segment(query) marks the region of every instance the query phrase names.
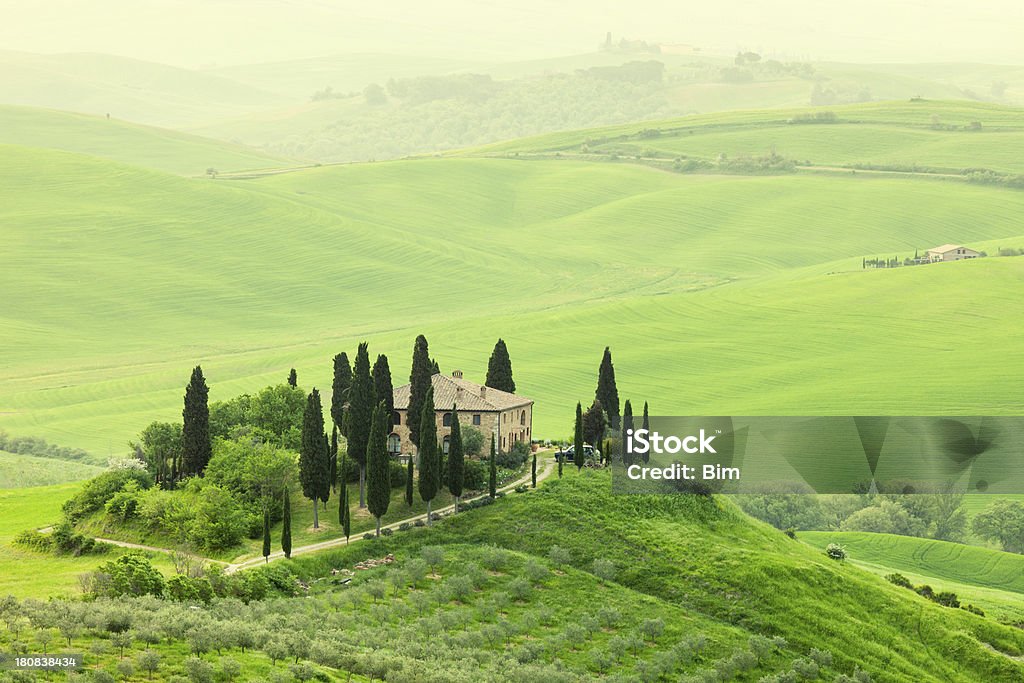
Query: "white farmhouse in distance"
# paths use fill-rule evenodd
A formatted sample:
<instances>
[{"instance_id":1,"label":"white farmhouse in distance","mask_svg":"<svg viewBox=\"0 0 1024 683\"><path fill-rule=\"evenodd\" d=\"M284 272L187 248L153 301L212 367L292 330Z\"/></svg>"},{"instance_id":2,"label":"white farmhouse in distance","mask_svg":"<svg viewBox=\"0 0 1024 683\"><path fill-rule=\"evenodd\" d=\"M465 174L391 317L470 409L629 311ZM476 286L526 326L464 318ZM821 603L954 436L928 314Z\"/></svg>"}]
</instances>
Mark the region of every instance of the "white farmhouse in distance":
<instances>
[{"instance_id":1,"label":"white farmhouse in distance","mask_svg":"<svg viewBox=\"0 0 1024 683\"><path fill-rule=\"evenodd\" d=\"M926 251L926 261L931 262L958 261L960 260L978 258L981 253L962 245L950 244L946 244Z\"/></svg>"}]
</instances>

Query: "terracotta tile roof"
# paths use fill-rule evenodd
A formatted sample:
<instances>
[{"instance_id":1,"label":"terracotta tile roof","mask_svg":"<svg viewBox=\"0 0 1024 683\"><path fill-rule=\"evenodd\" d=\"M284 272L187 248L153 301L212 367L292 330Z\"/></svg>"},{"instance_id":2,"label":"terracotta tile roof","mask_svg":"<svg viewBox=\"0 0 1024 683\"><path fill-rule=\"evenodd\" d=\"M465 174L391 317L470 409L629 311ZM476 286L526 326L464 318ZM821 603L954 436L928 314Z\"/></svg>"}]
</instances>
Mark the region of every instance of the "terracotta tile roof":
<instances>
[{"instance_id":1,"label":"terracotta tile roof","mask_svg":"<svg viewBox=\"0 0 1024 683\"><path fill-rule=\"evenodd\" d=\"M481 385L459 377L454 377L436 373L431 380L434 393L434 401L436 410L448 410L454 403L460 411L497 412L513 408L533 404L532 399ZM407 410L410 397L410 384L394 388L394 408L400 410Z\"/></svg>"}]
</instances>

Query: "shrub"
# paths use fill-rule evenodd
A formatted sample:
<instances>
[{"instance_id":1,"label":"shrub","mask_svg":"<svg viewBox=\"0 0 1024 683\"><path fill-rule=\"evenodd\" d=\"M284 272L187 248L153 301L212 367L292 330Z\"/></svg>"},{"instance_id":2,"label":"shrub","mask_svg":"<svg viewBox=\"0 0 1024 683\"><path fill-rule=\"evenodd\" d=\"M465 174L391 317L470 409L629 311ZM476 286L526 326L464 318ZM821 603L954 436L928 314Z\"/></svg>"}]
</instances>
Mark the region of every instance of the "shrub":
<instances>
[{"instance_id":1,"label":"shrub","mask_svg":"<svg viewBox=\"0 0 1024 683\"><path fill-rule=\"evenodd\" d=\"M410 530L413 526L408 522L403 522L399 525L398 530L403 532L406 531Z\"/></svg>"},{"instance_id":2,"label":"shrub","mask_svg":"<svg viewBox=\"0 0 1024 683\"><path fill-rule=\"evenodd\" d=\"M16 545L40 552L51 552L54 548L54 542L53 535L40 532L33 529L27 529L18 533L12 542Z\"/></svg>"},{"instance_id":3,"label":"shrub","mask_svg":"<svg viewBox=\"0 0 1024 683\"><path fill-rule=\"evenodd\" d=\"M527 485L525 484L521 484L516 486L514 490L515 490L516 493L526 493L529 489Z\"/></svg>"},{"instance_id":4,"label":"shrub","mask_svg":"<svg viewBox=\"0 0 1024 683\"><path fill-rule=\"evenodd\" d=\"M570 564L571 560L571 555L570 551L557 545L553 545L549 550L548 557L551 563L559 567Z\"/></svg>"},{"instance_id":5,"label":"shrub","mask_svg":"<svg viewBox=\"0 0 1024 683\"><path fill-rule=\"evenodd\" d=\"M509 451L496 454L496 464L500 467L508 469L516 469L522 466L531 455L531 449L530 445L524 442L516 442Z\"/></svg>"},{"instance_id":6,"label":"shrub","mask_svg":"<svg viewBox=\"0 0 1024 683\"><path fill-rule=\"evenodd\" d=\"M913 589L912 582L903 575L899 573L893 573L885 576L886 580L895 585L909 589Z\"/></svg>"},{"instance_id":7,"label":"shrub","mask_svg":"<svg viewBox=\"0 0 1024 683\"><path fill-rule=\"evenodd\" d=\"M822 650L817 648L811 648L809 655L810 659L816 663L820 667L830 667L833 662L833 658L832 653L826 650Z\"/></svg>"},{"instance_id":8,"label":"shrub","mask_svg":"<svg viewBox=\"0 0 1024 683\"><path fill-rule=\"evenodd\" d=\"M810 659L804 658L798 658L793 661L791 667L792 671L801 679L806 680L813 680L818 678L820 672L818 664Z\"/></svg>"},{"instance_id":9,"label":"shrub","mask_svg":"<svg viewBox=\"0 0 1024 683\"><path fill-rule=\"evenodd\" d=\"M977 607L972 604L967 604L965 605L961 605L961 608L976 615L984 617L985 613L982 609Z\"/></svg>"},{"instance_id":10,"label":"shrub","mask_svg":"<svg viewBox=\"0 0 1024 683\"><path fill-rule=\"evenodd\" d=\"M149 489L154 482L148 471L130 468L124 468L105 472L88 481L77 494L64 503L62 509L65 515L70 521L75 522L89 514L104 508L107 502L129 482L133 481L137 484L139 489Z\"/></svg>"},{"instance_id":11,"label":"shrub","mask_svg":"<svg viewBox=\"0 0 1024 683\"><path fill-rule=\"evenodd\" d=\"M836 543L830 543L826 548L825 554L830 558L839 561L843 561L848 557L844 547Z\"/></svg>"},{"instance_id":12,"label":"shrub","mask_svg":"<svg viewBox=\"0 0 1024 683\"><path fill-rule=\"evenodd\" d=\"M609 581L613 580L616 574L616 568L613 562L609 560L600 558L594 560L592 567L592 573L600 579L604 581Z\"/></svg>"},{"instance_id":13,"label":"shrub","mask_svg":"<svg viewBox=\"0 0 1024 683\"><path fill-rule=\"evenodd\" d=\"M372 540L376 537L375 533L371 532L367 532L369 533L364 533L363 538L365 540Z\"/></svg>"},{"instance_id":14,"label":"shrub","mask_svg":"<svg viewBox=\"0 0 1024 683\"><path fill-rule=\"evenodd\" d=\"M394 532L395 531L391 528L382 528L381 531L381 535L384 536L391 536Z\"/></svg>"},{"instance_id":15,"label":"shrub","mask_svg":"<svg viewBox=\"0 0 1024 683\"><path fill-rule=\"evenodd\" d=\"M954 608L960 608L960 603L956 593L948 591L943 591L935 594L932 598L933 601L944 606Z\"/></svg>"}]
</instances>

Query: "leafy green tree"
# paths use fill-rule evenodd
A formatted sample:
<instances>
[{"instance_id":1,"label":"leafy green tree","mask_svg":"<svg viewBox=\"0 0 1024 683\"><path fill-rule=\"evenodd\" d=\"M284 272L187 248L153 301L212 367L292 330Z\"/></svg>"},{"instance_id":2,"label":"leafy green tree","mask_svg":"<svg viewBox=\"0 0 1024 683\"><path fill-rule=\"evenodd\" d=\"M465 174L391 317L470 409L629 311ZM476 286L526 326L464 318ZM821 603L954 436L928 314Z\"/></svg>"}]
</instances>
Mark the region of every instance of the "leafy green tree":
<instances>
[{"instance_id":1,"label":"leafy green tree","mask_svg":"<svg viewBox=\"0 0 1024 683\"><path fill-rule=\"evenodd\" d=\"M271 553L270 515L269 508L264 510L263 519L263 536L262 555L265 559L265 562L269 562L269 556Z\"/></svg>"},{"instance_id":2,"label":"leafy green tree","mask_svg":"<svg viewBox=\"0 0 1024 683\"><path fill-rule=\"evenodd\" d=\"M339 522L346 538L346 544L350 538L351 526L351 514L348 495L348 484L344 477L340 483L339 500ZM341 462L341 468L344 473L347 469L347 461L344 455Z\"/></svg>"},{"instance_id":3,"label":"leafy green tree","mask_svg":"<svg viewBox=\"0 0 1024 683\"><path fill-rule=\"evenodd\" d=\"M297 373L295 368L291 368L288 377L287 382L289 386L293 387L297 387Z\"/></svg>"},{"instance_id":4,"label":"leafy green tree","mask_svg":"<svg viewBox=\"0 0 1024 683\"><path fill-rule=\"evenodd\" d=\"M147 679L152 680L154 674L159 668L161 660L161 655L154 650L148 649L139 654L136 659L136 663L140 670L147 671Z\"/></svg>"},{"instance_id":5,"label":"leafy green tree","mask_svg":"<svg viewBox=\"0 0 1024 683\"><path fill-rule=\"evenodd\" d=\"M584 464L584 448L583 425L583 416L581 404L579 401L576 410L576 417L574 435L574 462L580 472Z\"/></svg>"},{"instance_id":6,"label":"leafy green tree","mask_svg":"<svg viewBox=\"0 0 1024 683\"><path fill-rule=\"evenodd\" d=\"M178 474L181 461L182 445L182 425L164 422L151 422L139 435L139 442L131 444L136 452L140 455L147 468L158 484L162 484L174 481Z\"/></svg>"},{"instance_id":7,"label":"leafy green tree","mask_svg":"<svg viewBox=\"0 0 1024 683\"><path fill-rule=\"evenodd\" d=\"M129 552L110 562L105 563L98 568L93 581L94 592L99 595L112 596L128 595L132 596L151 595L160 596L164 590L164 580L162 574L143 556L136 552Z\"/></svg>"},{"instance_id":8,"label":"leafy green tree","mask_svg":"<svg viewBox=\"0 0 1024 683\"><path fill-rule=\"evenodd\" d=\"M211 444L209 426L208 388L200 366L195 366L190 381L185 390L182 433L182 451L183 471L185 475L202 475L211 457Z\"/></svg>"},{"instance_id":9,"label":"leafy green tree","mask_svg":"<svg viewBox=\"0 0 1024 683\"><path fill-rule=\"evenodd\" d=\"M490 441L489 468L488 489L490 498L495 498L497 490L497 476L496 451L494 435L492 434Z\"/></svg>"},{"instance_id":10,"label":"leafy green tree","mask_svg":"<svg viewBox=\"0 0 1024 683\"><path fill-rule=\"evenodd\" d=\"M376 536L380 536L381 519L386 513L389 506L391 493L390 474L390 459L386 444L391 416L384 401L380 401L374 411L372 417L372 427L367 450L368 472L367 480L368 496L368 509L376 519Z\"/></svg>"},{"instance_id":11,"label":"leafy green tree","mask_svg":"<svg viewBox=\"0 0 1024 683\"><path fill-rule=\"evenodd\" d=\"M284 490L283 506L282 527L281 546L285 557L290 559L292 547L291 524L291 510L289 494L289 490L286 486Z\"/></svg>"},{"instance_id":12,"label":"leafy green tree","mask_svg":"<svg viewBox=\"0 0 1024 683\"><path fill-rule=\"evenodd\" d=\"M379 354L373 366L371 374L374 381L376 401L384 401L386 410L390 420L394 410L394 393L391 373L387 356L383 354Z\"/></svg>"},{"instance_id":13,"label":"leafy green tree","mask_svg":"<svg viewBox=\"0 0 1024 683\"><path fill-rule=\"evenodd\" d=\"M505 342L499 338L489 359L485 385L505 392L514 393L515 389L515 383L513 378L511 362Z\"/></svg>"},{"instance_id":14,"label":"leafy green tree","mask_svg":"<svg viewBox=\"0 0 1024 683\"><path fill-rule=\"evenodd\" d=\"M216 484L205 484L192 506L192 518L186 530L186 539L196 547L207 550L219 550L236 545L243 537L247 528L245 512L229 490Z\"/></svg>"},{"instance_id":15,"label":"leafy green tree","mask_svg":"<svg viewBox=\"0 0 1024 683\"><path fill-rule=\"evenodd\" d=\"M428 387L425 398L422 404L421 417L422 431L418 450L419 460L419 477L418 486L421 499L427 503L427 520L428 526L432 525L431 504L438 491L440 479L435 413L432 387Z\"/></svg>"},{"instance_id":16,"label":"leafy green tree","mask_svg":"<svg viewBox=\"0 0 1024 683\"><path fill-rule=\"evenodd\" d=\"M299 462L299 476L303 495L313 501L314 520L313 527L319 529L318 514L318 501L324 497L324 489L329 490L329 473L330 469L327 444L324 432L323 412L318 390L314 387L307 399L307 404L303 422L302 435L302 443Z\"/></svg>"},{"instance_id":17,"label":"leafy green tree","mask_svg":"<svg viewBox=\"0 0 1024 683\"><path fill-rule=\"evenodd\" d=\"M410 455L407 465L407 473L405 485L405 500L408 507L412 507L414 500L414 466L413 459Z\"/></svg>"},{"instance_id":18,"label":"leafy green tree","mask_svg":"<svg viewBox=\"0 0 1024 683\"><path fill-rule=\"evenodd\" d=\"M583 422L584 442L592 445L597 449L603 439L607 426L606 416L603 406L599 400L595 399L591 406L583 415Z\"/></svg>"},{"instance_id":19,"label":"leafy green tree","mask_svg":"<svg viewBox=\"0 0 1024 683\"><path fill-rule=\"evenodd\" d=\"M347 420L348 454L359 466L360 476L359 484L360 488L359 507L365 508L365 484L367 457L367 449L372 423L374 407L376 403L374 383L370 373L370 367L368 353L368 345L364 342L359 345L353 371L353 380L349 392L349 406Z\"/></svg>"},{"instance_id":20,"label":"leafy green tree","mask_svg":"<svg viewBox=\"0 0 1024 683\"><path fill-rule=\"evenodd\" d=\"M335 426L339 428L342 434L348 436L344 426L345 404L348 399L348 394L352 381L352 370L346 352L341 352L333 358L333 370L331 416Z\"/></svg>"},{"instance_id":21,"label":"leafy green tree","mask_svg":"<svg viewBox=\"0 0 1024 683\"><path fill-rule=\"evenodd\" d=\"M465 457L461 432L461 426L457 410L457 405L453 405L452 412L452 420L449 441L449 448L446 473L447 483L449 491L455 499L454 509L457 514L464 485L465 467Z\"/></svg>"},{"instance_id":22,"label":"leafy green tree","mask_svg":"<svg viewBox=\"0 0 1024 683\"><path fill-rule=\"evenodd\" d=\"M598 383L595 396L607 414L610 425L615 430L619 429L620 425L619 399L610 348L606 346L599 370Z\"/></svg>"},{"instance_id":23,"label":"leafy green tree","mask_svg":"<svg viewBox=\"0 0 1024 683\"><path fill-rule=\"evenodd\" d=\"M972 528L975 534L982 538L998 541L1006 552L1024 553L1024 504L1016 501L1004 500L998 500L976 516L972 523Z\"/></svg>"}]
</instances>

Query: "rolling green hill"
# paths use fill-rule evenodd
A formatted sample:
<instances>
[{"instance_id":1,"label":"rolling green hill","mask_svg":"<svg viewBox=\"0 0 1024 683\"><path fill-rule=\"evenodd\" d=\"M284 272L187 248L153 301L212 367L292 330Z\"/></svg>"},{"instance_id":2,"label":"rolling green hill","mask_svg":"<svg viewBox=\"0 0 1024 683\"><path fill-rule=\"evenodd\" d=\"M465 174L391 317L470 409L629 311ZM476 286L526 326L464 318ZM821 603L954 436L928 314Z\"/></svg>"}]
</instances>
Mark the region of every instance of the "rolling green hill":
<instances>
[{"instance_id":1,"label":"rolling green hill","mask_svg":"<svg viewBox=\"0 0 1024 683\"><path fill-rule=\"evenodd\" d=\"M0 50L0 103L62 109L100 116L108 114L114 118L170 126L186 125L284 104L280 96L212 74L118 56L92 53L38 54Z\"/></svg>"},{"instance_id":2,"label":"rolling green hill","mask_svg":"<svg viewBox=\"0 0 1024 683\"><path fill-rule=\"evenodd\" d=\"M182 178L83 155L9 146L0 157L7 245L18 256L0 276L4 291L16 292L3 313L2 343L11 351L0 376L0 427L102 452L117 451L151 419L176 419L189 368L201 361L218 400L277 381L294 365L304 386L329 386L331 356L363 339L390 357L396 381L405 377L413 337L425 332L444 371L460 368L479 380L496 337L508 340L521 393L537 399L534 434L559 438L570 432L570 405L591 395L601 348L613 346L623 398L650 401L655 413L1017 412L1023 396L1009 369L1020 365L1018 288L1024 259L1003 258L889 271L860 272L862 256L912 253L944 242L1021 245L1024 194L1003 188L908 178L682 175L626 164L457 158L326 167L243 181ZM954 384L929 369L949 362L973 368Z\"/></svg>"},{"instance_id":3,"label":"rolling green hill","mask_svg":"<svg viewBox=\"0 0 1024 683\"><path fill-rule=\"evenodd\" d=\"M85 463L61 461L50 458L19 454L0 451L0 489L44 486L88 479L102 472L104 468L99 466Z\"/></svg>"},{"instance_id":4,"label":"rolling green hill","mask_svg":"<svg viewBox=\"0 0 1024 683\"><path fill-rule=\"evenodd\" d=\"M809 531L798 534L800 539L821 550L830 543L838 543L844 546L852 562L883 575L898 572L905 574L916 584L929 583L938 590L954 590L963 600L969 600L1007 621L1018 622L1024 617L1024 556L991 549L934 540L887 534L856 532Z\"/></svg>"},{"instance_id":5,"label":"rolling green hill","mask_svg":"<svg viewBox=\"0 0 1024 683\"><path fill-rule=\"evenodd\" d=\"M163 129L95 116L28 107L0 106L0 144L42 148L75 152L148 168L186 175L202 175L211 167L221 171L234 171L292 165L296 163L241 146Z\"/></svg>"}]
</instances>

